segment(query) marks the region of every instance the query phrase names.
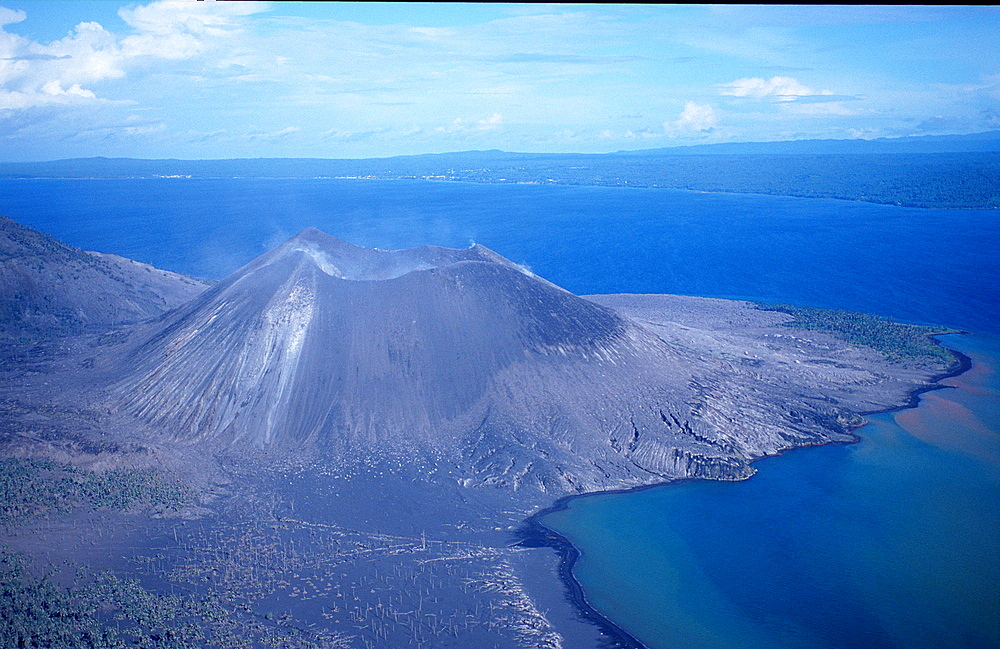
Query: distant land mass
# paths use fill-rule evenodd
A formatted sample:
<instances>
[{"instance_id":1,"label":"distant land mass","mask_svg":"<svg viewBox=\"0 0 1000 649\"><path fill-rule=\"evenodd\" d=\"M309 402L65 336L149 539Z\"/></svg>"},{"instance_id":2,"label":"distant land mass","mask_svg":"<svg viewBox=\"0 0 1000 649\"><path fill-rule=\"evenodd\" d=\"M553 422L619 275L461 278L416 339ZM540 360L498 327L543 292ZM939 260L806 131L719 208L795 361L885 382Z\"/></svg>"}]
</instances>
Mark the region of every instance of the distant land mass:
<instances>
[{"instance_id":1,"label":"distant land mass","mask_svg":"<svg viewBox=\"0 0 1000 649\"><path fill-rule=\"evenodd\" d=\"M921 154L944 153L1000 153L1000 131L988 131L979 133L960 135L934 135L865 139L815 139L760 142L740 142L679 146L617 152L623 155L660 153L664 155L689 155L791 154L808 155L831 154Z\"/></svg>"},{"instance_id":2,"label":"distant land mass","mask_svg":"<svg viewBox=\"0 0 1000 649\"><path fill-rule=\"evenodd\" d=\"M972 135L842 140L805 140L781 142L713 144L631 151L606 154L552 154L475 151L370 159L320 159L274 158L212 160L151 160L120 158L90 158L36 162L0 163L0 178L313 178L414 179L460 182L611 186L676 189L709 192L750 193L849 200L918 207L981 209L1000 209L1000 130Z\"/></svg>"},{"instance_id":3,"label":"distant land mass","mask_svg":"<svg viewBox=\"0 0 1000 649\"><path fill-rule=\"evenodd\" d=\"M88 560L118 576L79 571L69 592L30 579L5 560L0 574L11 601L47 603L5 611L5 623L61 637L104 637L96 646L117 646L118 634L149 647L164 638L249 637L268 647L541 647L629 645L633 640L610 624L586 625L567 604L555 556L524 528L527 517L569 495L697 478L737 480L753 474L752 461L795 447L852 441L862 413L901 407L964 364L928 339L943 330L903 325L861 314L672 295L576 296L482 246L454 249L431 246L391 251L361 248L310 227L212 286L121 261L110 281L88 254L5 220L2 250L9 268L46 286L27 292L8 280L0 288L11 325L23 330L6 341L0 361L0 490L1 540L25 552L42 552L53 563ZM63 296L94 291L110 282L105 315L90 317L74 332L44 327L65 312ZM125 308L142 296L146 316ZM872 347L864 334L874 331L885 347ZM40 312L49 301L56 311L49 320Z\"/></svg>"}]
</instances>

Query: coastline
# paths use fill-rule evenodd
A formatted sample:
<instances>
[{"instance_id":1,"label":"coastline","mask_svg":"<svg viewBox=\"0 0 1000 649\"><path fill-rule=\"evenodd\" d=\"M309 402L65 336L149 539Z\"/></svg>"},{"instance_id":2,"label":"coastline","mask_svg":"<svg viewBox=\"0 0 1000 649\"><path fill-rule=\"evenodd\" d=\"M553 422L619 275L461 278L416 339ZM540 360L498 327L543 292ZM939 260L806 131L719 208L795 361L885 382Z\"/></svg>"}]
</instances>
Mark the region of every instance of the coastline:
<instances>
[{"instance_id":1,"label":"coastline","mask_svg":"<svg viewBox=\"0 0 1000 649\"><path fill-rule=\"evenodd\" d=\"M957 330L936 334L928 336L938 345L942 347L952 354L956 362L954 366L937 375L933 375L929 380L929 385L913 389L910 393L906 404L881 410L861 413L863 417L871 415L895 412L912 408L918 407L921 395L928 392L944 389L953 389L953 386L940 385L941 381L963 374L973 367L973 360L968 356L954 349L945 346L938 340L938 336L949 335L970 335L971 331Z\"/></svg>"},{"instance_id":2,"label":"coastline","mask_svg":"<svg viewBox=\"0 0 1000 649\"><path fill-rule=\"evenodd\" d=\"M690 477L624 489L611 489L564 496L550 506L531 515L515 533L518 546L528 548L549 547L556 551L559 558L558 574L565 590L565 597L583 618L596 626L609 640L611 649L650 649L645 644L596 609L587 599L583 586L574 575L573 569L581 554L580 550L568 539L542 523L541 519L551 513L566 510L573 499L603 494L627 494L670 485L677 485L693 481L709 479ZM962 375L975 365L970 357L954 349L942 345L938 337L944 335L970 335L969 331L957 330L928 336L937 344L948 350L956 360L953 366L929 379L930 384L911 389L905 404L881 410L859 413L863 417L900 411L918 407L921 394L943 389L955 389L951 386L940 385L940 381ZM830 444L792 446L776 454L762 457L757 460L785 455L788 451L819 446L829 446ZM853 440L845 444L857 444L862 438L852 432ZM748 480L752 475L741 479Z\"/></svg>"},{"instance_id":3,"label":"coastline","mask_svg":"<svg viewBox=\"0 0 1000 649\"><path fill-rule=\"evenodd\" d=\"M514 534L518 537L517 546L527 548L553 548L559 557L558 568L558 577L565 590L564 596L583 619L598 627L601 633L609 638L609 649L648 649L645 645L592 606L587 599L582 586L573 573L573 569L581 553L567 538L541 523L539 519L552 512L564 510L571 499L603 493L627 493L680 482L676 481L641 486L626 490L613 490L566 496L558 500L551 506L531 515Z\"/></svg>"},{"instance_id":4,"label":"coastline","mask_svg":"<svg viewBox=\"0 0 1000 649\"><path fill-rule=\"evenodd\" d=\"M0 172L0 181L80 181L217 180L347 181L372 181L393 182L404 181L482 185L523 185L548 187L663 190L694 193L838 201L904 208L985 211L1000 210L1000 206L986 204L981 202L970 205L943 200L910 200L900 196L870 197L864 194L837 192L807 194L778 189L767 191L720 187L696 188L690 184L666 185L639 179L633 182L626 179L604 182L592 180L550 179L547 174L511 179L502 169L496 171L493 177L466 177L437 173L400 174L357 171L350 175L341 175L344 171L306 175L299 174L267 175L260 173L231 174L194 172L190 173L165 173L103 174L78 175ZM130 159L141 162L163 162L156 160ZM736 154L736 157L753 156L757 154ZM223 162L239 161L243 159L231 159ZM15 162L6 164L32 164Z\"/></svg>"}]
</instances>

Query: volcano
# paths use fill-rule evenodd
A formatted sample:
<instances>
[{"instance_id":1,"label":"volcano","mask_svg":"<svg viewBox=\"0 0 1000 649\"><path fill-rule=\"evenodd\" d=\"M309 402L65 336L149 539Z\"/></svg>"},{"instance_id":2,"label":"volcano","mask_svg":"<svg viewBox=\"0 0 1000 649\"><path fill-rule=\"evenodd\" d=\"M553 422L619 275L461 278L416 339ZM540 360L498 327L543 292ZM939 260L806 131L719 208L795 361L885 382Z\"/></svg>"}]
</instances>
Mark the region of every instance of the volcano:
<instances>
[{"instance_id":1,"label":"volcano","mask_svg":"<svg viewBox=\"0 0 1000 649\"><path fill-rule=\"evenodd\" d=\"M569 495L657 484L681 478L738 479L752 474L752 461L793 447L851 440L864 412L900 407L958 366L940 355L897 358L819 331L802 329L791 314L746 302L671 295L575 296L484 247L369 251L310 228L211 286L132 262L84 252L9 226L7 275L0 274L0 310L8 315L8 345L0 348L0 454L7 458L47 458L101 471L132 493L144 467L173 476L199 493L197 502L155 506L143 520L107 508L58 515L47 490L39 490L39 511L52 508L24 537L33 549L52 545L71 558L124 558L130 571L161 585L176 585L248 614L225 619L252 629L316 629L315 643L342 647L359 637L371 646L517 647L605 646L620 632L612 627L591 628L563 599L568 591L553 576L572 573L548 547L556 544L566 561L576 556L532 516ZM276 627L256 626L281 609L287 612ZM84 475L67 469L61 483L79 486Z\"/></svg>"},{"instance_id":2,"label":"volcano","mask_svg":"<svg viewBox=\"0 0 1000 649\"><path fill-rule=\"evenodd\" d=\"M815 387L815 399L801 380L781 380L790 363L787 358L766 358L767 347L754 341L755 359L735 362L741 343L732 339L732 322L725 334L670 322L664 317L645 322L565 291L482 246L456 250L430 246L394 251L364 249L310 228L229 276L184 306L155 321L128 358L126 375L113 387L117 409L142 420L173 441L234 449L311 449L333 464L450 467L460 482L570 492L657 482L678 477L745 478L752 460L790 446L848 440L856 418L829 396L832 384ZM761 365L770 363L777 375L761 382ZM673 303L673 320L684 314Z\"/></svg>"}]
</instances>

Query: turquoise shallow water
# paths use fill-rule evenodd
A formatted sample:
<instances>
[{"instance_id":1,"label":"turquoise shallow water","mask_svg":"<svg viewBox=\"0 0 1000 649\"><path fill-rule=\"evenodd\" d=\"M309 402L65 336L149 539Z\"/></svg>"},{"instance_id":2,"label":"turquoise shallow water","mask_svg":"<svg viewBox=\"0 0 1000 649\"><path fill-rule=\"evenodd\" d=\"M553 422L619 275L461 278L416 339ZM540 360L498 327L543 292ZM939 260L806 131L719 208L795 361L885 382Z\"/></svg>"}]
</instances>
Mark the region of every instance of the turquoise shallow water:
<instances>
[{"instance_id":1,"label":"turquoise shallow water","mask_svg":"<svg viewBox=\"0 0 1000 649\"><path fill-rule=\"evenodd\" d=\"M858 444L797 450L757 463L758 474L743 483L690 482L623 494L604 494L571 500L568 509L549 514L541 521L567 537L582 553L574 569L591 605L653 649L721 648L983 648L1000 646L1000 379L1000 337L948 336L947 344L974 358L972 371L944 382L953 388L923 394L919 408L871 416Z\"/></svg>"}]
</instances>

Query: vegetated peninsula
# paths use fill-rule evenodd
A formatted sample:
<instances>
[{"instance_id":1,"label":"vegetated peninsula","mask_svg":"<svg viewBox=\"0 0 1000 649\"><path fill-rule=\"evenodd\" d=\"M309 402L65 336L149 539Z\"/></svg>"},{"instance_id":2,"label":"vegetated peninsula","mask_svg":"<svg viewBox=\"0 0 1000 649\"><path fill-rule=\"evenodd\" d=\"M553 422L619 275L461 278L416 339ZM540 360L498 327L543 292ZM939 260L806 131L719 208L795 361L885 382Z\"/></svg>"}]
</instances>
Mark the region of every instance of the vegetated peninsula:
<instances>
[{"instance_id":1,"label":"vegetated peninsula","mask_svg":"<svg viewBox=\"0 0 1000 649\"><path fill-rule=\"evenodd\" d=\"M186 646L417 647L526 647L592 646L628 638L581 620L565 600L552 549L517 546L517 531L527 517L569 495L694 478L741 479L753 473L753 460L799 446L852 441L862 413L899 407L959 365L955 357L918 343L934 330L742 302L666 295L575 296L484 247L450 249L431 246L395 251L364 249L309 228L211 287L141 267L116 285L130 290L104 300L128 317L89 318L90 326L40 335L37 295L54 288L5 292L7 325L23 332L5 350L0 436L12 503L5 541L35 558L89 565L57 588L9 562L2 576L7 590L25 601L44 598L75 609L73 615L5 613L4 620L68 637L149 642L168 637ZM8 268L45 267L45 281L66 280L82 293L100 278L83 263L95 259L6 221ZM894 332L889 349L842 337L845 321ZM122 305L157 294L160 313L141 320ZM116 470L119 480L94 478Z\"/></svg>"}]
</instances>

